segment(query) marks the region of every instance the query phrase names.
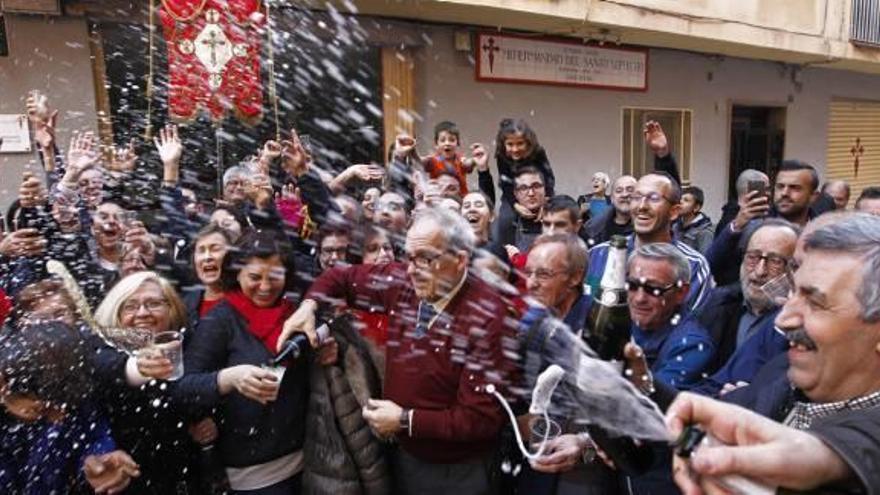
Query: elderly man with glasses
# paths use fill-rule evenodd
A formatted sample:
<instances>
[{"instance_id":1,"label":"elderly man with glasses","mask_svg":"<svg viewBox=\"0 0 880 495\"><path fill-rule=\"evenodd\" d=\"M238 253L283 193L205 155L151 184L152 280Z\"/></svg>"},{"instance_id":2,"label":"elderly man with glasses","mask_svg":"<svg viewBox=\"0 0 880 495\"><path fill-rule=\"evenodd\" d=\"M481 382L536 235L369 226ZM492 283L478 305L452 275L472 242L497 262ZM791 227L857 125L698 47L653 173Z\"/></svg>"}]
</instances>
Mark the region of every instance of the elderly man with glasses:
<instances>
[{"instance_id":1,"label":"elderly man with glasses","mask_svg":"<svg viewBox=\"0 0 880 495\"><path fill-rule=\"evenodd\" d=\"M701 254L685 244L673 239L671 227L680 212L681 188L675 180L665 173L652 173L644 176L638 181L635 192L629 196L634 234L628 237L627 252L649 243L670 243L684 256L690 266L689 289L681 309L682 315L693 312L706 302L708 294L714 286L707 261ZM610 244L606 242L593 247L590 251L589 267L586 280L592 291L596 291L603 275Z\"/></svg>"},{"instance_id":2,"label":"elderly man with glasses","mask_svg":"<svg viewBox=\"0 0 880 495\"><path fill-rule=\"evenodd\" d=\"M406 263L397 263L335 267L317 278L297 312L287 321L280 343L298 329L314 335L315 312L343 299L349 307L378 308L389 314L384 397L370 399L363 409L363 416L377 435L396 439L400 447L393 457L396 484L394 494L490 494L489 465L505 416L495 398L486 392L486 385L507 386L515 354L514 321L507 317L509 305L489 285L467 272L476 239L471 228L459 214L430 206L415 216L405 240Z\"/></svg>"}]
</instances>

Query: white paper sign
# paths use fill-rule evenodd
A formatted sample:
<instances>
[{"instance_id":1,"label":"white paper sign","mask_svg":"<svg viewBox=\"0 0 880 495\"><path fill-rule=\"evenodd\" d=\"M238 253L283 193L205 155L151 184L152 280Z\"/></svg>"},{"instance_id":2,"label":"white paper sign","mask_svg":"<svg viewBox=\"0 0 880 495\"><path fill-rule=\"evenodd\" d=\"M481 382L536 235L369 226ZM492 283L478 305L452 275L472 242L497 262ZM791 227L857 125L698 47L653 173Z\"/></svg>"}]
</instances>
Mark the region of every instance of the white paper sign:
<instances>
[{"instance_id":1,"label":"white paper sign","mask_svg":"<svg viewBox=\"0 0 880 495\"><path fill-rule=\"evenodd\" d=\"M27 115L23 114L0 114L0 141L0 153L26 153L32 151L29 129L29 124Z\"/></svg>"},{"instance_id":2,"label":"white paper sign","mask_svg":"<svg viewBox=\"0 0 880 495\"><path fill-rule=\"evenodd\" d=\"M647 90L648 53L646 49L617 47L611 48L583 44L579 42L549 41L510 35L479 34L477 38L476 79L480 81L492 81L603 88L642 91Z\"/></svg>"}]
</instances>

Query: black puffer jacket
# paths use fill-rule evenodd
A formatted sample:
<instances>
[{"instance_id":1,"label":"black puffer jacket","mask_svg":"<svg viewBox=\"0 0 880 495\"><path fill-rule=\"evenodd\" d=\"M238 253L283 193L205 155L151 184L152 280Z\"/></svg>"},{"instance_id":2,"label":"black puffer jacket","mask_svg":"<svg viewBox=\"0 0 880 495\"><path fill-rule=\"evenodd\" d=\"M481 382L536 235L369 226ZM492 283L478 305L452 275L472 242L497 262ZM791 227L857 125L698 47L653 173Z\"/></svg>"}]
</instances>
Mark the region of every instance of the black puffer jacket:
<instances>
[{"instance_id":1,"label":"black puffer jacket","mask_svg":"<svg viewBox=\"0 0 880 495\"><path fill-rule=\"evenodd\" d=\"M334 366L324 366L314 363L310 372L311 393L308 407L304 448L305 466L303 485L303 494L350 495L385 495L391 492L384 445L372 433L361 412L368 398L381 398L381 385L379 369L366 341L353 330L349 318L345 317L334 321L332 332L339 346L339 359Z\"/></svg>"}]
</instances>

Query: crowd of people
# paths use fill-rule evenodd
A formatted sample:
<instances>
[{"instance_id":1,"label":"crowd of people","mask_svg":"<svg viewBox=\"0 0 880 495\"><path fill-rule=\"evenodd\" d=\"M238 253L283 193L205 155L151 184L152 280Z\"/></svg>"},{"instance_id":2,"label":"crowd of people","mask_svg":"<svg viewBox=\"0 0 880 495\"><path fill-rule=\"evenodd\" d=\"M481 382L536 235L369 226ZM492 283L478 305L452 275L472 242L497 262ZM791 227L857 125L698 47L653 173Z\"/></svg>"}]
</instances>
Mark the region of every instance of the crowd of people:
<instances>
[{"instance_id":1,"label":"crowd of people","mask_svg":"<svg viewBox=\"0 0 880 495\"><path fill-rule=\"evenodd\" d=\"M771 177L757 170L744 170L736 181L736 195L715 225L704 211L704 191L683 185L663 130L655 121L646 123L643 136L654 157L654 170L641 177L594 174L578 198L557 193L551 158L526 120L505 118L499 124L492 169L487 145L465 146L455 123L437 123L431 150L408 135L397 136L384 164L356 164L336 172L316 158L294 130L264 143L253 157L224 170L216 198L182 186L183 129L171 124L158 131L151 152L138 155L134 143L105 154L92 132L75 133L67 147L56 141L57 116L46 96L33 92L26 105L44 173L26 172L6 214L0 247L0 487L2 493L476 494L725 493L737 490L734 475L774 488L829 490L838 493L880 493L880 277L880 187L866 187L849 212L849 186L843 181L822 181L813 165L784 160ZM540 455L525 459L516 449L516 429L529 436L529 404L536 377L527 371L526 333L538 323L580 336L590 332L589 317L616 235L626 238L626 295L632 327L622 371L636 391L666 413L670 439L696 424L716 440L687 455L666 442L634 442L652 454L644 469L630 470L557 407L553 412L563 431L545 441ZM147 180L158 168L158 203L146 207L123 193L128 183ZM512 425L495 392L507 397L518 417Z\"/></svg>"}]
</instances>

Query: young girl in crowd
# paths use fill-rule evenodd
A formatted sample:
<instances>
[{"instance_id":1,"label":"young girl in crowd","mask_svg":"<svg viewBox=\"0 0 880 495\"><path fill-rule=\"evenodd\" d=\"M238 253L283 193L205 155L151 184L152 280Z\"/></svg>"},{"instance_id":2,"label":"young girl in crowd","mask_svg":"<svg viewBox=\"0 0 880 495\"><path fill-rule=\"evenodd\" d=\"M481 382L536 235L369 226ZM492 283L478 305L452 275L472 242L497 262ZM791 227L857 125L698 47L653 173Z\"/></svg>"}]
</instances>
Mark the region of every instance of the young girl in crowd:
<instances>
[{"instance_id":1,"label":"young girl in crowd","mask_svg":"<svg viewBox=\"0 0 880 495\"><path fill-rule=\"evenodd\" d=\"M495 153L499 176L499 184L502 191L502 202L511 205L515 202L514 191L514 177L517 169L525 166L533 167L540 171L544 179L546 197L554 196L555 177L545 150L539 143L536 133L525 120L505 118L500 122L496 142L496 149Z\"/></svg>"}]
</instances>

